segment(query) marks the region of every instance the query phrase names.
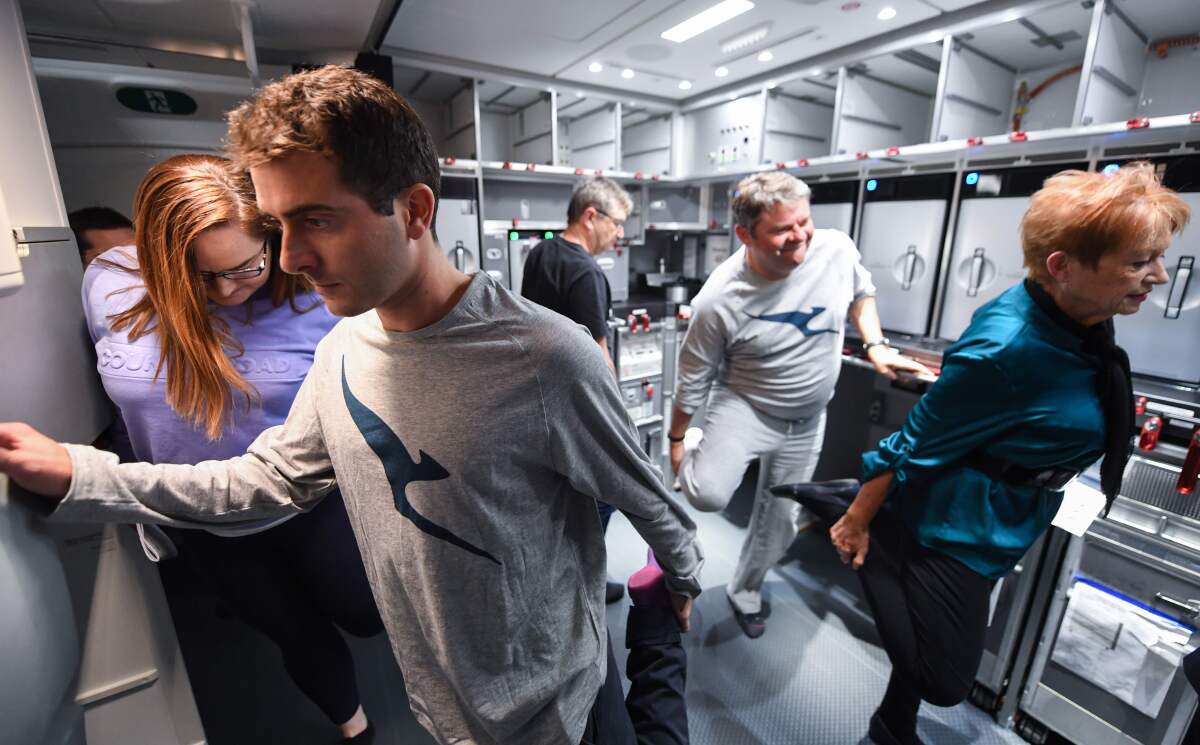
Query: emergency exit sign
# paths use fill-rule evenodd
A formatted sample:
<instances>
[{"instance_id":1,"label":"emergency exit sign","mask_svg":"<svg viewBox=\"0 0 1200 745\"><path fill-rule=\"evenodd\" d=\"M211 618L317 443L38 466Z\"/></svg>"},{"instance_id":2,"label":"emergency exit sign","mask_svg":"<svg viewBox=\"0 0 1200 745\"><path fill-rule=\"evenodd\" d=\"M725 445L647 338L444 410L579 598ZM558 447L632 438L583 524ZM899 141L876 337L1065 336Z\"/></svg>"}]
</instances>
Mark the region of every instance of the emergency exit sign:
<instances>
[{"instance_id":1,"label":"emergency exit sign","mask_svg":"<svg viewBox=\"0 0 1200 745\"><path fill-rule=\"evenodd\" d=\"M184 116L192 114L197 110L196 101L186 93L172 90L135 87L121 87L116 94L119 102L126 107L137 112L171 115L180 115Z\"/></svg>"}]
</instances>

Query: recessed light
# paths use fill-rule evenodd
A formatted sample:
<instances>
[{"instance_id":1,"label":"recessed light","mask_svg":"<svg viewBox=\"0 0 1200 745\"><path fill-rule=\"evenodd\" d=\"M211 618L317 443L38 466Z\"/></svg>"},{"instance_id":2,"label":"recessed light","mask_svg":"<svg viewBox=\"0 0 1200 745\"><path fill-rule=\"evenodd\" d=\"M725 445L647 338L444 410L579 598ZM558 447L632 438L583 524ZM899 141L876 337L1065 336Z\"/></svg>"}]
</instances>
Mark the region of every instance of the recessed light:
<instances>
[{"instance_id":1,"label":"recessed light","mask_svg":"<svg viewBox=\"0 0 1200 745\"><path fill-rule=\"evenodd\" d=\"M715 27L754 8L754 3L749 0L724 0L693 16L661 33L661 38L678 43L683 42Z\"/></svg>"},{"instance_id":2,"label":"recessed light","mask_svg":"<svg viewBox=\"0 0 1200 745\"><path fill-rule=\"evenodd\" d=\"M604 68L602 64L598 62L593 62L588 66L588 70L593 73L597 73L602 72Z\"/></svg>"},{"instance_id":3,"label":"recessed light","mask_svg":"<svg viewBox=\"0 0 1200 745\"><path fill-rule=\"evenodd\" d=\"M678 83L678 88L681 90L689 90L693 87L691 81L683 80Z\"/></svg>"},{"instance_id":4,"label":"recessed light","mask_svg":"<svg viewBox=\"0 0 1200 745\"><path fill-rule=\"evenodd\" d=\"M773 53L769 50L765 50L757 56L758 61L763 62L769 62L774 59Z\"/></svg>"},{"instance_id":5,"label":"recessed light","mask_svg":"<svg viewBox=\"0 0 1200 745\"><path fill-rule=\"evenodd\" d=\"M724 66L720 66L715 69L714 73L716 77L722 78L728 76L729 72L728 68Z\"/></svg>"},{"instance_id":6,"label":"recessed light","mask_svg":"<svg viewBox=\"0 0 1200 745\"><path fill-rule=\"evenodd\" d=\"M629 68L625 68L621 73L621 77L624 79L631 79L635 77L635 71Z\"/></svg>"},{"instance_id":7,"label":"recessed light","mask_svg":"<svg viewBox=\"0 0 1200 745\"><path fill-rule=\"evenodd\" d=\"M767 37L771 27L771 22L767 22L725 39L720 42L721 55L730 55L740 50L754 46Z\"/></svg>"},{"instance_id":8,"label":"recessed light","mask_svg":"<svg viewBox=\"0 0 1200 745\"><path fill-rule=\"evenodd\" d=\"M582 91L575 91L575 94L576 98L583 98L584 95Z\"/></svg>"},{"instance_id":9,"label":"recessed light","mask_svg":"<svg viewBox=\"0 0 1200 745\"><path fill-rule=\"evenodd\" d=\"M822 74L823 72L822 68L818 67L814 67L810 72L811 75L818 76Z\"/></svg>"},{"instance_id":10,"label":"recessed light","mask_svg":"<svg viewBox=\"0 0 1200 745\"><path fill-rule=\"evenodd\" d=\"M884 21L893 19L897 14L896 10L890 6L882 8L877 15L877 19Z\"/></svg>"},{"instance_id":11,"label":"recessed light","mask_svg":"<svg viewBox=\"0 0 1200 745\"><path fill-rule=\"evenodd\" d=\"M777 87L777 82L773 80L768 80L766 86L769 89L773 89Z\"/></svg>"}]
</instances>

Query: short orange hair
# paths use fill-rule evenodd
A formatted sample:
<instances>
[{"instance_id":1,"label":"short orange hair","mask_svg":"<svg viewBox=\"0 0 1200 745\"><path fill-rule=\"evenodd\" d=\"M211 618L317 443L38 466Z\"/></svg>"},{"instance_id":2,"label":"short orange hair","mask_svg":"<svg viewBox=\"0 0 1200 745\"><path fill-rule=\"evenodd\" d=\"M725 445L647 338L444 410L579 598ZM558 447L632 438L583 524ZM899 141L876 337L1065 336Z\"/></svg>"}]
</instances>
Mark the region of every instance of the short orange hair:
<instances>
[{"instance_id":1,"label":"short orange hair","mask_svg":"<svg viewBox=\"0 0 1200 745\"><path fill-rule=\"evenodd\" d=\"M1129 245L1162 243L1186 227L1190 214L1189 206L1173 192L1161 184L1151 163L1139 160L1109 174L1071 170L1061 172L1046 180L1042 188L1034 194L1020 226L1024 263L1032 280L1042 282L1051 281L1045 262L1052 253L1060 251L1095 269L1104 254Z\"/></svg>"}]
</instances>

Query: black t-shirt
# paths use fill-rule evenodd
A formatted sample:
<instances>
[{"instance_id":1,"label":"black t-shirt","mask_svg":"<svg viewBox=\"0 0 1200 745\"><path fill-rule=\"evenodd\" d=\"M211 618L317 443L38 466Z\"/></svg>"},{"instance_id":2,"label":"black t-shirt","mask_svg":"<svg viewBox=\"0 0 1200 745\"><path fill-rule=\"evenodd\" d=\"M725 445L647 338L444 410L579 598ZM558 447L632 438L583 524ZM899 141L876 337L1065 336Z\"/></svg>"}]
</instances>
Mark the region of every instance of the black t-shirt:
<instances>
[{"instance_id":1,"label":"black t-shirt","mask_svg":"<svg viewBox=\"0 0 1200 745\"><path fill-rule=\"evenodd\" d=\"M540 242L526 258L522 282L522 296L558 313L586 327L596 341L607 335L607 321L611 304L611 291L608 281L595 259L581 246L559 237Z\"/></svg>"}]
</instances>

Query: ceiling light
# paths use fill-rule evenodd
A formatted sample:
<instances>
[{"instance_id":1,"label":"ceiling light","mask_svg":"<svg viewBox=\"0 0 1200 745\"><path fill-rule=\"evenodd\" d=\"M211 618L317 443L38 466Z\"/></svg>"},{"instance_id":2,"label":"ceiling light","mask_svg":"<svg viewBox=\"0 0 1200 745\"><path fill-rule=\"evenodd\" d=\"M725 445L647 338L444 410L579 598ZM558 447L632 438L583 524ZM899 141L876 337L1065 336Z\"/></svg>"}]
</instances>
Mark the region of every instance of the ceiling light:
<instances>
[{"instance_id":1,"label":"ceiling light","mask_svg":"<svg viewBox=\"0 0 1200 745\"><path fill-rule=\"evenodd\" d=\"M621 77L624 79L631 79L635 77L635 71L629 68L625 68L621 73Z\"/></svg>"},{"instance_id":2,"label":"ceiling light","mask_svg":"<svg viewBox=\"0 0 1200 745\"><path fill-rule=\"evenodd\" d=\"M741 50L755 45L762 41L769 34L771 23L767 22L721 41L720 48L722 55L730 55Z\"/></svg>"},{"instance_id":3,"label":"ceiling light","mask_svg":"<svg viewBox=\"0 0 1200 745\"><path fill-rule=\"evenodd\" d=\"M896 10L891 7L883 7L876 16L878 20L885 21L893 19L897 14Z\"/></svg>"},{"instance_id":4,"label":"ceiling light","mask_svg":"<svg viewBox=\"0 0 1200 745\"><path fill-rule=\"evenodd\" d=\"M716 4L661 33L661 38L678 43L681 43L734 18L754 8L754 3L749 0L724 0Z\"/></svg>"},{"instance_id":5,"label":"ceiling light","mask_svg":"<svg viewBox=\"0 0 1200 745\"><path fill-rule=\"evenodd\" d=\"M807 72L810 75L819 75L825 71L818 67L815 67Z\"/></svg>"},{"instance_id":6,"label":"ceiling light","mask_svg":"<svg viewBox=\"0 0 1200 745\"><path fill-rule=\"evenodd\" d=\"M683 80L678 83L678 88L681 90L689 90L693 87L691 81L687 80Z\"/></svg>"},{"instance_id":7,"label":"ceiling light","mask_svg":"<svg viewBox=\"0 0 1200 745\"><path fill-rule=\"evenodd\" d=\"M729 73L728 68L724 66L720 66L715 69L714 73L717 77L721 78L726 77Z\"/></svg>"},{"instance_id":8,"label":"ceiling light","mask_svg":"<svg viewBox=\"0 0 1200 745\"><path fill-rule=\"evenodd\" d=\"M773 53L769 50L765 50L757 56L758 61L763 62L769 62L774 59Z\"/></svg>"},{"instance_id":9,"label":"ceiling light","mask_svg":"<svg viewBox=\"0 0 1200 745\"><path fill-rule=\"evenodd\" d=\"M765 86L769 89L773 89L777 87L777 82L773 80L769 80Z\"/></svg>"},{"instance_id":10,"label":"ceiling light","mask_svg":"<svg viewBox=\"0 0 1200 745\"><path fill-rule=\"evenodd\" d=\"M601 72L604 68L602 64L598 62L593 62L588 66L588 70L593 73L597 73Z\"/></svg>"}]
</instances>

